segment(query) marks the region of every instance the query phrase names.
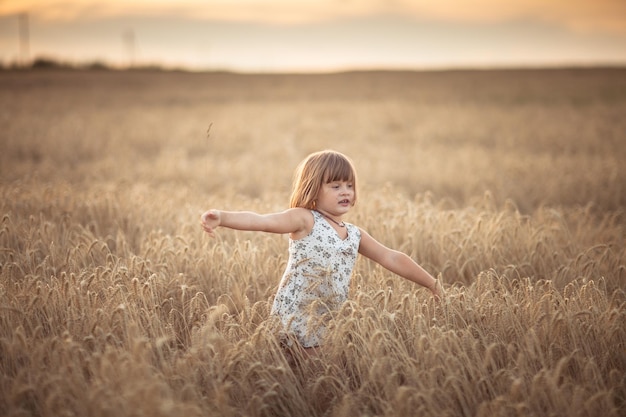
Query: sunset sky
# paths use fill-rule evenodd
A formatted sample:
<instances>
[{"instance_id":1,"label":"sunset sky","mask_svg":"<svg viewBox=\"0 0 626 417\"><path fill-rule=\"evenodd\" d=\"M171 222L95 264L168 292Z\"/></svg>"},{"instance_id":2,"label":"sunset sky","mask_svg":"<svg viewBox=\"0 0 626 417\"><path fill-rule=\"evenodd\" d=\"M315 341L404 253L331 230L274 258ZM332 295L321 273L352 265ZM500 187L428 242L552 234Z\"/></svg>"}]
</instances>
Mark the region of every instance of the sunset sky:
<instances>
[{"instance_id":1,"label":"sunset sky","mask_svg":"<svg viewBox=\"0 0 626 417\"><path fill-rule=\"evenodd\" d=\"M0 61L7 64L43 56L76 63L100 61L113 65L152 64L193 69L223 69L243 71L320 71L350 69L403 69L577 65L626 65L626 0L351 0L147 0L133 1L109 0L0 0ZM20 42L20 30L28 27L28 43Z\"/></svg>"}]
</instances>

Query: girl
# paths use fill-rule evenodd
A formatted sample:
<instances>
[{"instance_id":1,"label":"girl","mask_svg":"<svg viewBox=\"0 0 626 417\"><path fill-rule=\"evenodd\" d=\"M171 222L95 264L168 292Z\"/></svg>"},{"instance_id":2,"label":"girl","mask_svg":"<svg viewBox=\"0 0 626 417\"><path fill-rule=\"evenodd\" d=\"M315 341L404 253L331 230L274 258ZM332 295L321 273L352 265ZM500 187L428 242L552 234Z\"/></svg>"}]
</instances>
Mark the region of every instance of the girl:
<instances>
[{"instance_id":1,"label":"girl","mask_svg":"<svg viewBox=\"0 0 626 417\"><path fill-rule=\"evenodd\" d=\"M309 354L314 354L322 341L325 329L324 320L328 318L330 312L336 311L347 298L350 279L358 252L378 263L390 271L429 289L436 298L441 296L438 281L405 254L388 248L377 241L363 230L342 220L357 201L356 172L351 161L341 153L328 150L310 154L299 166L295 174L289 210L277 213L263 214L214 210L209 210L201 215L201 226L211 237L218 226L241 230L289 234L289 259L272 306L272 315L278 315L285 330L293 335Z\"/></svg>"}]
</instances>

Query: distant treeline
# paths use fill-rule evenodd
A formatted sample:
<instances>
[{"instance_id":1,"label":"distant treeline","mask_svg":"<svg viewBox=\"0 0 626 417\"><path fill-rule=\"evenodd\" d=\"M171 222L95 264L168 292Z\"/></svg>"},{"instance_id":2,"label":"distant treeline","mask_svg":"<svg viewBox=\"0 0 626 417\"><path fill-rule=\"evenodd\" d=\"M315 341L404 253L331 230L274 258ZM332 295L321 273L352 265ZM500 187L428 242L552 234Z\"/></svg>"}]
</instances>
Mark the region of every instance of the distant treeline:
<instances>
[{"instance_id":1,"label":"distant treeline","mask_svg":"<svg viewBox=\"0 0 626 417\"><path fill-rule=\"evenodd\" d=\"M158 64L149 65L113 66L102 61L95 61L84 63L75 63L63 61L49 57L38 57L26 64L16 62L5 64L7 63L0 63L0 70L49 70L53 69L72 70L126 70L130 69L137 70L167 70Z\"/></svg>"},{"instance_id":2,"label":"distant treeline","mask_svg":"<svg viewBox=\"0 0 626 417\"><path fill-rule=\"evenodd\" d=\"M135 71L172 71L179 72L194 71L187 68L181 67L169 67L154 63L149 63L126 65L112 65L103 61L77 62L63 61L55 58L44 56L40 56L31 61L24 63L15 61L9 63L0 61L0 71L44 70L85 70L108 71L124 71L128 70ZM566 65L559 67L548 66L544 67L511 67L489 68L474 68L470 67L448 68L425 70L427 72L481 70L489 70L504 71L509 70L566 69L622 69L626 68L626 64L616 64L612 65L602 64L595 65ZM390 70L362 69L354 69L339 72L406 72L407 70ZM208 69L205 71L214 72L238 72L230 69L222 69ZM409 70L407 72L413 72L422 70Z\"/></svg>"}]
</instances>

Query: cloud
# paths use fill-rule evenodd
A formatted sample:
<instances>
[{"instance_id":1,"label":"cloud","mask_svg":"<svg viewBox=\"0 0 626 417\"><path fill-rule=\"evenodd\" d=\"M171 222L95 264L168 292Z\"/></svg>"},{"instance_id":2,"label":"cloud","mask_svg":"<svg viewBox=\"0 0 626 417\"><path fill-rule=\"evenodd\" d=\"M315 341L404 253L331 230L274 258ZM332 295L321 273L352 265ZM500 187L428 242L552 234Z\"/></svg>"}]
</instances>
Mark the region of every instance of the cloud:
<instances>
[{"instance_id":1,"label":"cloud","mask_svg":"<svg viewBox=\"0 0 626 417\"><path fill-rule=\"evenodd\" d=\"M155 0L136 0L131 2L124 0L5 0L0 3L0 15L28 12L42 19L51 20L94 19L127 16L142 16L187 18L239 22L254 22L270 24L298 24L368 17L379 15L393 15L407 17L422 21L427 20L466 23L488 23L527 20L538 21L580 31L626 33L626 0L517 0L509 2L498 0L276 0L183 0L177 1Z\"/></svg>"}]
</instances>

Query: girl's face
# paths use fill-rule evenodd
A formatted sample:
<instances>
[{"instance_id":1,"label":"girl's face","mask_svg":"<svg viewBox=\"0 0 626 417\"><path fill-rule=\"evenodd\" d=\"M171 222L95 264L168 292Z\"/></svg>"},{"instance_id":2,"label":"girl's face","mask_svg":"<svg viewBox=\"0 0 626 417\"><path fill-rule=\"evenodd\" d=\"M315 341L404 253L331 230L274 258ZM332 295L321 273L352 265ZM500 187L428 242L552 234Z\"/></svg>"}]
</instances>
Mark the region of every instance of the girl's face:
<instances>
[{"instance_id":1,"label":"girl's face","mask_svg":"<svg viewBox=\"0 0 626 417\"><path fill-rule=\"evenodd\" d=\"M344 181L333 181L329 183L323 184L318 195L316 206L319 209L331 215L340 216L348 212L354 204L354 187L352 182Z\"/></svg>"}]
</instances>

